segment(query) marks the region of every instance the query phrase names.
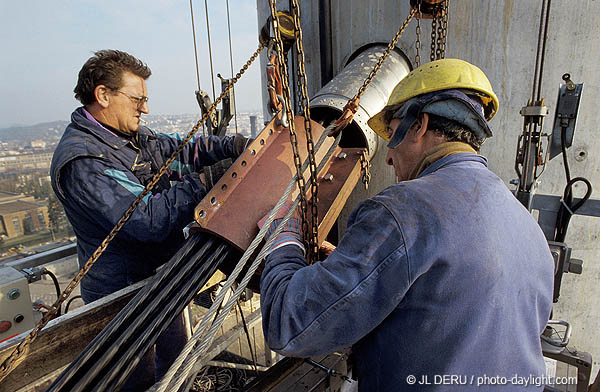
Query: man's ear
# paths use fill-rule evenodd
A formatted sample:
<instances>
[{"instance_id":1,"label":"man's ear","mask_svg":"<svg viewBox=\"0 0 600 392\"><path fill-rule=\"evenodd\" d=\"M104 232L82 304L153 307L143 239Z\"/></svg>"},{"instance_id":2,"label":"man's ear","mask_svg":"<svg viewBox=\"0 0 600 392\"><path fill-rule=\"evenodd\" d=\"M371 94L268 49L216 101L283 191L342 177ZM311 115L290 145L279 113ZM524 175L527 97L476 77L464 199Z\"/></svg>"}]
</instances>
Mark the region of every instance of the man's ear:
<instances>
[{"instance_id":1,"label":"man's ear","mask_svg":"<svg viewBox=\"0 0 600 392\"><path fill-rule=\"evenodd\" d=\"M429 117L427 113L421 113L415 124L415 128L414 130L415 134L415 138L418 140L422 139L425 135L427 131L428 125Z\"/></svg>"},{"instance_id":2,"label":"man's ear","mask_svg":"<svg viewBox=\"0 0 600 392\"><path fill-rule=\"evenodd\" d=\"M96 101L103 108L107 108L110 102L110 89L104 85L97 85L94 90L94 94Z\"/></svg>"}]
</instances>

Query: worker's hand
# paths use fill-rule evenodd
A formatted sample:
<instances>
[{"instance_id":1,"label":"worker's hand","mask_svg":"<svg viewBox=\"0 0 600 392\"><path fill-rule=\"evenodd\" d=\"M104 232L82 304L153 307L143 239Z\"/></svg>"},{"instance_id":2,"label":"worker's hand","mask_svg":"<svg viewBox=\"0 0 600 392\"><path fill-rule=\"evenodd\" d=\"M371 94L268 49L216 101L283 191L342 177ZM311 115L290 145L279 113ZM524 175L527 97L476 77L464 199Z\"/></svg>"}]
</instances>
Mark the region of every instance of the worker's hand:
<instances>
[{"instance_id":1,"label":"worker's hand","mask_svg":"<svg viewBox=\"0 0 600 392\"><path fill-rule=\"evenodd\" d=\"M234 137L233 144L233 148L235 157L236 157L240 156L254 139L251 139L247 138L240 134L236 134Z\"/></svg>"},{"instance_id":2,"label":"worker's hand","mask_svg":"<svg viewBox=\"0 0 600 392\"><path fill-rule=\"evenodd\" d=\"M327 241L323 241L323 242L320 246L319 250L321 257L321 259L327 258L336 248L337 247Z\"/></svg>"},{"instance_id":3,"label":"worker's hand","mask_svg":"<svg viewBox=\"0 0 600 392\"><path fill-rule=\"evenodd\" d=\"M287 245L292 245L300 247L304 253L305 249L302 240L302 235L301 222L296 210L295 212L286 223L283 228L274 241L266 255L270 254L274 250ZM269 240L293 204L288 201L282 207L275 216L265 235L265 241ZM259 228L263 227L270 213L270 210L257 224Z\"/></svg>"}]
</instances>

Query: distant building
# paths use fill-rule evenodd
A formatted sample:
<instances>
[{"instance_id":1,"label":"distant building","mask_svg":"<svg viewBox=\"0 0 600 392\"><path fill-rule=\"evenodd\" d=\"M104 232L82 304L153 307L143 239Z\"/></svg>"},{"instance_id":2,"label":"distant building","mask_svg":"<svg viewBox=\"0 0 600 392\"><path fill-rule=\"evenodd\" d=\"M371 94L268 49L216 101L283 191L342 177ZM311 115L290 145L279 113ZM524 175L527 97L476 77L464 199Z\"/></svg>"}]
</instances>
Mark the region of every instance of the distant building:
<instances>
[{"instance_id":1,"label":"distant building","mask_svg":"<svg viewBox=\"0 0 600 392\"><path fill-rule=\"evenodd\" d=\"M249 118L250 119L251 133L250 131L251 138L256 138L257 132L257 116L253 115L250 115Z\"/></svg>"},{"instance_id":2,"label":"distant building","mask_svg":"<svg viewBox=\"0 0 600 392\"><path fill-rule=\"evenodd\" d=\"M14 173L19 171L35 169L49 169L51 163L53 152L43 151L45 152L33 153L26 153L4 156L0 156L0 173L6 172L10 172Z\"/></svg>"},{"instance_id":3,"label":"distant building","mask_svg":"<svg viewBox=\"0 0 600 392\"><path fill-rule=\"evenodd\" d=\"M46 147L46 142L42 140L32 140L30 143L31 147L35 149L45 149Z\"/></svg>"},{"instance_id":4,"label":"distant building","mask_svg":"<svg viewBox=\"0 0 600 392\"><path fill-rule=\"evenodd\" d=\"M16 237L47 229L48 225L48 210L47 206L34 201L34 197L4 191L0 191L0 234L8 238Z\"/></svg>"}]
</instances>

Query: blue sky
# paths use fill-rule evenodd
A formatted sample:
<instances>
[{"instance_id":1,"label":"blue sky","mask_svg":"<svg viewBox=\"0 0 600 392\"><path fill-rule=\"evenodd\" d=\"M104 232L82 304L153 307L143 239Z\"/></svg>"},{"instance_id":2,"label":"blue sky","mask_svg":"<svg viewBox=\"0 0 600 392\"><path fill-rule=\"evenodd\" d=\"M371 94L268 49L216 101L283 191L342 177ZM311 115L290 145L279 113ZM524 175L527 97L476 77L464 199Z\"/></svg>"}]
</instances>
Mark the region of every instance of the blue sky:
<instances>
[{"instance_id":1,"label":"blue sky","mask_svg":"<svg viewBox=\"0 0 600 392\"><path fill-rule=\"evenodd\" d=\"M45 0L18 1L0 0L0 127L32 124L46 121L67 120L78 103L72 96L79 69L95 50L110 48L124 50L138 57L149 65L153 73L148 81L150 114L199 113L193 92L197 89L197 82L191 25L189 0L106 0L102 1L72 0L49 1ZM234 72L238 71L258 45L256 6L255 0L229 0L232 36ZM226 8L226 0L208 0L216 90L218 95L220 88L216 73L229 77L230 71ZM212 96L204 4L204 0L193 0L202 89ZM261 89L258 59L236 86L236 99L238 111L261 109Z\"/></svg>"}]
</instances>

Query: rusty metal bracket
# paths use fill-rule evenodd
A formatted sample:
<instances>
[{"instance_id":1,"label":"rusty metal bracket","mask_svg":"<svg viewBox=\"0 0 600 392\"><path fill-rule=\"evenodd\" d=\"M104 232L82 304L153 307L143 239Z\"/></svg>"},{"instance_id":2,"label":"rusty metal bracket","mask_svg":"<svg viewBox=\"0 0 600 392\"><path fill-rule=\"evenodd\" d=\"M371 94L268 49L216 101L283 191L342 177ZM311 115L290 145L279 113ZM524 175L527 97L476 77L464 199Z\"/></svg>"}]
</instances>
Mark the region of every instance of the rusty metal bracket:
<instances>
[{"instance_id":1,"label":"rusty metal bracket","mask_svg":"<svg viewBox=\"0 0 600 392\"><path fill-rule=\"evenodd\" d=\"M195 210L195 219L202 229L225 240L243 252L247 248L258 232L257 223L276 203L295 174L293 155L286 128L276 125L275 118L265 128L198 205ZM337 147L318 175L319 189L318 203L319 207L320 235L319 242L323 241L326 235L333 225L345 203L360 177L360 157L364 148L344 149ZM298 132L299 152L303 161L307 158L305 132ZM316 161L320 162L333 143L333 139L327 138L316 155ZM317 140L326 129L316 122L312 122L313 135ZM294 118L296 129L304 128L304 118L300 116ZM307 168L303 174L307 180L310 174ZM293 199L298 193L297 188L292 195Z\"/></svg>"},{"instance_id":2,"label":"rusty metal bracket","mask_svg":"<svg viewBox=\"0 0 600 392\"><path fill-rule=\"evenodd\" d=\"M443 5L444 0L422 0L421 7L421 13L416 16L417 18L424 19L433 19L437 10ZM418 0L410 0L410 5L411 9L418 9Z\"/></svg>"}]
</instances>

